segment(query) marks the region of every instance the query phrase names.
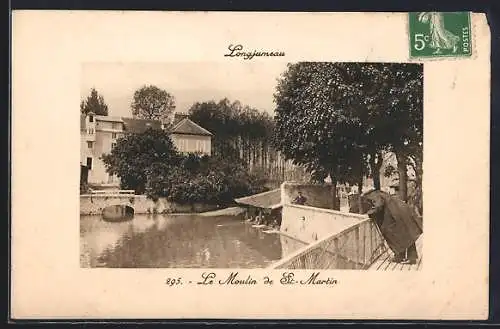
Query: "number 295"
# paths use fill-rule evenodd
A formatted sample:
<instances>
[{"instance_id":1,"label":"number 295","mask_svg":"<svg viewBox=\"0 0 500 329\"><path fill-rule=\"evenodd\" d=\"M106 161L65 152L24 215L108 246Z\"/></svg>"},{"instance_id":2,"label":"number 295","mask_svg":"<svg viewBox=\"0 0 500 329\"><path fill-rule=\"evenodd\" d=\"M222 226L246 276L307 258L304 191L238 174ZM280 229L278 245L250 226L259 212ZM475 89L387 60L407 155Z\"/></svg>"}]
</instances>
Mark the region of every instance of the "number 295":
<instances>
[{"instance_id":1,"label":"number 295","mask_svg":"<svg viewBox=\"0 0 500 329\"><path fill-rule=\"evenodd\" d=\"M168 278L165 280L165 284L171 286L178 285L182 284L181 279L182 278Z\"/></svg>"}]
</instances>

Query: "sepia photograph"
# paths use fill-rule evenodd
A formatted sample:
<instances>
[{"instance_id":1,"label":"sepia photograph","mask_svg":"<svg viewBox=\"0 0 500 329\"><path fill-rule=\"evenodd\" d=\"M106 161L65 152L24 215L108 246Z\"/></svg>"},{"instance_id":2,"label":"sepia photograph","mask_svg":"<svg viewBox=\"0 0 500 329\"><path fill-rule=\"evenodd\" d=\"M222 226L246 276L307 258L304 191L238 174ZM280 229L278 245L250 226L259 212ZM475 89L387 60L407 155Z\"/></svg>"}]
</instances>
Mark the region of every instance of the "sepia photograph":
<instances>
[{"instance_id":1,"label":"sepia photograph","mask_svg":"<svg viewBox=\"0 0 500 329\"><path fill-rule=\"evenodd\" d=\"M489 259L489 208L490 64L491 36L486 15L472 12L313 12L250 12L18 11L13 15L12 134L12 224L11 306L14 319L124 319L369 320L476 320L488 317Z\"/></svg>"},{"instance_id":2,"label":"sepia photograph","mask_svg":"<svg viewBox=\"0 0 500 329\"><path fill-rule=\"evenodd\" d=\"M423 160L423 65L412 63L308 62L228 63L203 62L195 63L87 63L82 66L80 116L80 267L135 268L348 269L376 271L417 271L422 268L423 212L422 188Z\"/></svg>"}]
</instances>

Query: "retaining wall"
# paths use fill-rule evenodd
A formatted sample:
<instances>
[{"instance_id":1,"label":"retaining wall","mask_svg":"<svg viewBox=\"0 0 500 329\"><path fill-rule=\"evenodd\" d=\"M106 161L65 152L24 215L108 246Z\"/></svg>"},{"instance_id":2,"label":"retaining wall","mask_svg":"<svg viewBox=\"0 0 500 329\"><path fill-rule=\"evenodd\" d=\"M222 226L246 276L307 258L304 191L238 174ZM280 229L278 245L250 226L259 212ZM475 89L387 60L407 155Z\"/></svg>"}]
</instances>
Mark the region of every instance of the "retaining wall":
<instances>
[{"instance_id":1,"label":"retaining wall","mask_svg":"<svg viewBox=\"0 0 500 329\"><path fill-rule=\"evenodd\" d=\"M134 212L137 214L160 213L192 213L203 212L217 209L217 206L202 204L193 204L183 205L167 201L164 197L156 201L151 200L144 195L127 195L110 194L106 195L80 195L80 215L100 215L105 207L112 205L126 205L134 208Z\"/></svg>"},{"instance_id":2,"label":"retaining wall","mask_svg":"<svg viewBox=\"0 0 500 329\"><path fill-rule=\"evenodd\" d=\"M361 221L367 218L367 216L338 211L329 209L325 209L306 206L285 204L282 211L282 222L280 228L281 232L294 238L304 242L311 243L338 232L349 227L357 224Z\"/></svg>"}]
</instances>

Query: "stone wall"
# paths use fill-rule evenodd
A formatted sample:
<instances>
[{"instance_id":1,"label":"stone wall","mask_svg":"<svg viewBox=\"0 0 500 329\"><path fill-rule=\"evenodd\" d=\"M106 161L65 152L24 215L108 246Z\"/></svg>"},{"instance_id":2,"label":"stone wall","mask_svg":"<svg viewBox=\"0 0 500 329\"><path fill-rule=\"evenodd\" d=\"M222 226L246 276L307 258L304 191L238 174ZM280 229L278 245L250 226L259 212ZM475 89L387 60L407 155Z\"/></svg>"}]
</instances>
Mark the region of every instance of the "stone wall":
<instances>
[{"instance_id":1,"label":"stone wall","mask_svg":"<svg viewBox=\"0 0 500 329\"><path fill-rule=\"evenodd\" d=\"M195 204L183 205L170 202L163 197L156 201L151 200L144 195L126 195L111 194L107 195L80 195L80 215L100 215L105 207L118 204L131 206L136 214L159 213L192 213L203 212L217 209L216 206L201 204Z\"/></svg>"},{"instance_id":2,"label":"stone wall","mask_svg":"<svg viewBox=\"0 0 500 329\"><path fill-rule=\"evenodd\" d=\"M282 251L282 258L288 257L289 256L298 250L308 245L308 243L303 242L284 234L279 234L280 238L281 245Z\"/></svg>"},{"instance_id":3,"label":"stone wall","mask_svg":"<svg viewBox=\"0 0 500 329\"><path fill-rule=\"evenodd\" d=\"M313 207L330 209L334 209L333 198L333 192L335 188L332 184L306 184L286 182L281 185L281 200L282 204L291 204L297 195L300 190L303 196L307 198L306 206ZM340 206L338 204L337 208Z\"/></svg>"},{"instance_id":4,"label":"stone wall","mask_svg":"<svg viewBox=\"0 0 500 329\"><path fill-rule=\"evenodd\" d=\"M349 227L355 225L368 217L364 215L353 214L329 209L324 209L306 206L297 205L283 204L282 221L280 228L282 233L304 242L311 243L325 237L339 232Z\"/></svg>"}]
</instances>

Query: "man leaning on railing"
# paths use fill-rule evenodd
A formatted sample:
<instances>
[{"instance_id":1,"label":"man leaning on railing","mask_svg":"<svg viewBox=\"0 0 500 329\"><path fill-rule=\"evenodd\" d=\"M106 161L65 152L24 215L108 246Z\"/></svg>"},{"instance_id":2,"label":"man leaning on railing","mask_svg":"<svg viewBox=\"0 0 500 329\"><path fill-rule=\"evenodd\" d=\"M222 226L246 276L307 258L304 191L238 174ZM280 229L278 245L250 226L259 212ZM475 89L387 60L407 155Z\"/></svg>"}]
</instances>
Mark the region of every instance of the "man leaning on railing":
<instances>
[{"instance_id":1,"label":"man leaning on railing","mask_svg":"<svg viewBox=\"0 0 500 329\"><path fill-rule=\"evenodd\" d=\"M366 212L369 216L376 224L391 250L395 253L392 261L407 264L415 264L418 258L415 242L423 232L423 227L422 218L416 214L412 208L403 201L385 192L377 190L373 190L364 194L362 197L363 212Z\"/></svg>"}]
</instances>

